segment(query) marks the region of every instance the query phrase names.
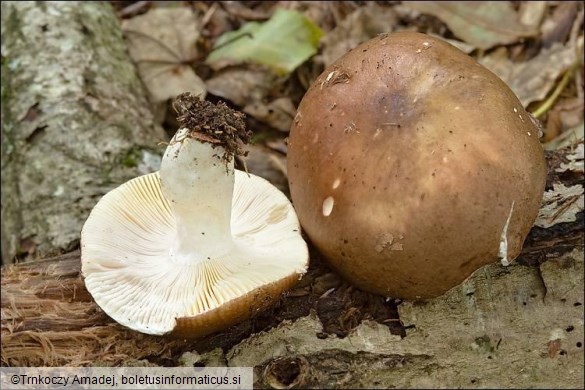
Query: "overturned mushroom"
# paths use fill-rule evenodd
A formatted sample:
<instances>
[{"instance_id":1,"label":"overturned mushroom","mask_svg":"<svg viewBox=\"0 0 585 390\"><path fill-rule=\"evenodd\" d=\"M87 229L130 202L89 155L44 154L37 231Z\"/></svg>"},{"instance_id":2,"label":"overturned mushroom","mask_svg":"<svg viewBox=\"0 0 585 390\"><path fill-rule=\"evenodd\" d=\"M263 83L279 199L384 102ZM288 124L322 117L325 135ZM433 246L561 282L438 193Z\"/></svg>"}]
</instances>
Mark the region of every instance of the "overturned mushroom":
<instances>
[{"instance_id":1,"label":"overturned mushroom","mask_svg":"<svg viewBox=\"0 0 585 390\"><path fill-rule=\"evenodd\" d=\"M517 256L538 212L546 177L544 154L538 139L538 129L509 87L496 76L464 53L440 39L413 32L380 35L354 49L331 65L318 77L301 102L289 135L288 174L292 200L304 230L315 245L344 277L363 289L387 296L410 299L435 297L459 284L482 265L499 260L505 265Z\"/></svg>"},{"instance_id":2,"label":"overturned mushroom","mask_svg":"<svg viewBox=\"0 0 585 390\"><path fill-rule=\"evenodd\" d=\"M264 179L234 169L234 153L241 153L240 144L248 139L241 116L223 105L216 106L183 94L177 101L181 128L172 139L164 155L160 171L131 180L105 195L94 208L84 226L81 234L82 270L86 286L99 306L118 323L144 333L159 335L170 333L183 336L198 337L217 331L248 318L272 304L304 274L308 265L308 253L306 244L301 237L297 217L286 196Z\"/></svg>"}]
</instances>

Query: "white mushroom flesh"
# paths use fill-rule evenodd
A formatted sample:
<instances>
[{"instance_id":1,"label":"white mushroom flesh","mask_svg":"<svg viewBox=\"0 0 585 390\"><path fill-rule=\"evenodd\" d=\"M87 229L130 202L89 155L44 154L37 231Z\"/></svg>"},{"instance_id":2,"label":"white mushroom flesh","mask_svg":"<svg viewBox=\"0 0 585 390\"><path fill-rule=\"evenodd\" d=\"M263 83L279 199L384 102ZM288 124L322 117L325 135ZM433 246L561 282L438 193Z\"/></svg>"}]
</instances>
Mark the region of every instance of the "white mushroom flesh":
<instances>
[{"instance_id":1,"label":"white mushroom flesh","mask_svg":"<svg viewBox=\"0 0 585 390\"><path fill-rule=\"evenodd\" d=\"M96 205L82 230L82 271L88 289L100 307L110 316L121 324L144 333L164 334L173 330L177 318L197 316L269 283L305 272L308 265L308 249L301 236L297 217L287 197L263 178L233 170L233 161L227 165L216 156L223 156L223 149L186 138L182 143L171 143L164 156L161 171L133 179L105 195Z\"/></svg>"}]
</instances>

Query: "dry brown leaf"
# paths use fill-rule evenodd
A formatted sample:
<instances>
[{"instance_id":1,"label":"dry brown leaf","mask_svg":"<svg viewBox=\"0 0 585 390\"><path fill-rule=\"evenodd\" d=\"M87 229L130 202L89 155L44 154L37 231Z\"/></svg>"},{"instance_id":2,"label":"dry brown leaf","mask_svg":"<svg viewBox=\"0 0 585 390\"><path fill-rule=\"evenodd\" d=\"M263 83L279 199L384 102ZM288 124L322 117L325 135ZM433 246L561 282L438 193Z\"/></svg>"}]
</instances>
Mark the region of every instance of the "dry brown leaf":
<instances>
[{"instance_id":1,"label":"dry brown leaf","mask_svg":"<svg viewBox=\"0 0 585 390\"><path fill-rule=\"evenodd\" d=\"M496 74L513 90L525 108L532 102L543 100L555 85L556 79L576 61L576 55L573 47L565 46L559 43L557 43L548 49L542 50L537 56L526 62L520 63L515 63L509 60L505 48L495 51L491 54L480 59L479 62Z\"/></svg>"},{"instance_id":2,"label":"dry brown leaf","mask_svg":"<svg viewBox=\"0 0 585 390\"><path fill-rule=\"evenodd\" d=\"M474 46L462 41L451 39L446 38L435 34L430 33L427 35L430 35L443 40L456 47L460 50L467 54L469 54L476 49L475 48Z\"/></svg>"},{"instance_id":3,"label":"dry brown leaf","mask_svg":"<svg viewBox=\"0 0 585 390\"><path fill-rule=\"evenodd\" d=\"M555 10L552 16L544 22L541 29L542 33L542 41L543 47L547 48L556 42L565 42L571 30L573 22L577 13L578 7L578 3L573 1L569 1L565 2L561 2Z\"/></svg>"},{"instance_id":4,"label":"dry brown leaf","mask_svg":"<svg viewBox=\"0 0 585 390\"><path fill-rule=\"evenodd\" d=\"M544 131L544 136L541 142L549 142L558 136L561 132L562 126L560 116L560 110L551 110L547 116L546 125Z\"/></svg>"},{"instance_id":5,"label":"dry brown leaf","mask_svg":"<svg viewBox=\"0 0 585 390\"><path fill-rule=\"evenodd\" d=\"M287 149L286 141L283 139L279 138L277 139L267 140L265 143L267 147L274 151L281 153L282 155L286 155L288 147Z\"/></svg>"},{"instance_id":6,"label":"dry brown leaf","mask_svg":"<svg viewBox=\"0 0 585 390\"><path fill-rule=\"evenodd\" d=\"M429 1L405 1L403 5L423 13L432 15L437 17L447 24L453 33L461 39L481 49L488 49L496 45L513 43L524 37L534 36L539 32L535 28L521 24L518 14L509 1L479 1L475 2Z\"/></svg>"},{"instance_id":7,"label":"dry brown leaf","mask_svg":"<svg viewBox=\"0 0 585 390\"><path fill-rule=\"evenodd\" d=\"M244 112L280 131L288 132L289 130L296 112L296 108L289 97L280 97L266 104L260 102L256 102L246 105L243 109Z\"/></svg>"},{"instance_id":8,"label":"dry brown leaf","mask_svg":"<svg viewBox=\"0 0 585 390\"><path fill-rule=\"evenodd\" d=\"M388 7L382 7L374 3L367 3L364 7L360 7L347 17L335 28L321 39L322 51L320 58L325 67L356 46L380 33L392 31L397 22L397 18L393 9Z\"/></svg>"},{"instance_id":9,"label":"dry brown leaf","mask_svg":"<svg viewBox=\"0 0 585 390\"><path fill-rule=\"evenodd\" d=\"M252 20L259 21L268 19L270 16L270 12L265 9L253 9L248 7L244 5L240 2L234 1L229 2L224 2L222 6L225 8L226 12L230 14L234 18L248 21Z\"/></svg>"},{"instance_id":10,"label":"dry brown leaf","mask_svg":"<svg viewBox=\"0 0 585 390\"><path fill-rule=\"evenodd\" d=\"M280 131L288 132L296 110L294 105L289 97L280 97L271 101L269 97L278 82L277 77L266 68L250 66L233 66L222 70L212 78L206 81L207 89L211 94L227 99L241 107L246 114Z\"/></svg>"},{"instance_id":11,"label":"dry brown leaf","mask_svg":"<svg viewBox=\"0 0 585 390\"><path fill-rule=\"evenodd\" d=\"M544 145L545 150L556 150L561 149L565 147L569 147L576 148L576 151L581 154L574 159L576 164L581 167L580 168L583 172L583 156L584 134L584 123L582 122L574 127L563 132L560 135ZM578 161L580 158L580 162Z\"/></svg>"},{"instance_id":12,"label":"dry brown leaf","mask_svg":"<svg viewBox=\"0 0 585 390\"><path fill-rule=\"evenodd\" d=\"M337 26L341 20L345 19L350 14L355 11L355 9L359 7L355 2L342 2L320 1L303 1L298 3L298 10L315 23L325 32L329 32ZM283 4L290 4L293 2L283 2Z\"/></svg>"},{"instance_id":13,"label":"dry brown leaf","mask_svg":"<svg viewBox=\"0 0 585 390\"><path fill-rule=\"evenodd\" d=\"M535 28L539 27L541 23L547 9L547 1L525 1L520 4L519 12L519 19L522 24L528 26Z\"/></svg>"},{"instance_id":14,"label":"dry brown leaf","mask_svg":"<svg viewBox=\"0 0 585 390\"><path fill-rule=\"evenodd\" d=\"M286 173L286 158L281 154L259 145L248 145L246 149L247 149L249 153L246 157L242 157L246 164L248 172L264 178L270 182L287 195L289 194L288 183Z\"/></svg>"},{"instance_id":15,"label":"dry brown leaf","mask_svg":"<svg viewBox=\"0 0 585 390\"><path fill-rule=\"evenodd\" d=\"M206 91L204 83L195 73L190 65L192 61L197 59L196 43L199 36L199 24L195 16L189 8L180 7L176 8L155 8L145 14L122 21L122 29L128 41L129 52L150 95L151 99L154 103L161 103L186 91L205 97Z\"/></svg>"},{"instance_id":16,"label":"dry brown leaf","mask_svg":"<svg viewBox=\"0 0 585 390\"><path fill-rule=\"evenodd\" d=\"M275 82L276 76L271 72L264 68L249 66L234 66L223 69L215 74L216 75L206 81L206 86L209 93L229 100L237 105L242 107L252 102L262 101L273 87Z\"/></svg>"},{"instance_id":17,"label":"dry brown leaf","mask_svg":"<svg viewBox=\"0 0 585 390\"><path fill-rule=\"evenodd\" d=\"M584 116L584 104L583 99L578 97L566 99L560 100L556 105L554 109L560 111L560 120L562 125L562 129L565 130L572 128L578 125L583 122Z\"/></svg>"},{"instance_id":18,"label":"dry brown leaf","mask_svg":"<svg viewBox=\"0 0 585 390\"><path fill-rule=\"evenodd\" d=\"M196 5L202 8L203 16L201 20L202 34L207 38L212 39L216 38L225 32L234 28L233 21L230 16L217 2L210 5L202 2L203 3L196 3ZM205 43L209 44L208 50L211 50L211 41Z\"/></svg>"}]
</instances>

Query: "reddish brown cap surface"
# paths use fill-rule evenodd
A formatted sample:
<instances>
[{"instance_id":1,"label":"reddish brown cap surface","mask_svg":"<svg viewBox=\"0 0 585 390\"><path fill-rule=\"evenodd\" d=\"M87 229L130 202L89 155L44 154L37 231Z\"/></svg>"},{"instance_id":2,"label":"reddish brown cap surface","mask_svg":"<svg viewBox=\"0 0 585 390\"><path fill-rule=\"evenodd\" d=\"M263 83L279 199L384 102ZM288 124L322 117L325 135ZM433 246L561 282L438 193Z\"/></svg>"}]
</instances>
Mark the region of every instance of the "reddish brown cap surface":
<instances>
[{"instance_id":1,"label":"reddish brown cap surface","mask_svg":"<svg viewBox=\"0 0 585 390\"><path fill-rule=\"evenodd\" d=\"M483 265L505 257L509 261L517 256L538 212L546 177L545 161L537 129L517 98L505 83L470 57L444 41L420 33L402 32L381 35L355 48L326 69L317 79L303 98L292 126L289 139L288 172L292 199L302 226L314 244L343 276L361 288L386 296L409 299L435 297L461 283L474 271Z\"/></svg>"}]
</instances>

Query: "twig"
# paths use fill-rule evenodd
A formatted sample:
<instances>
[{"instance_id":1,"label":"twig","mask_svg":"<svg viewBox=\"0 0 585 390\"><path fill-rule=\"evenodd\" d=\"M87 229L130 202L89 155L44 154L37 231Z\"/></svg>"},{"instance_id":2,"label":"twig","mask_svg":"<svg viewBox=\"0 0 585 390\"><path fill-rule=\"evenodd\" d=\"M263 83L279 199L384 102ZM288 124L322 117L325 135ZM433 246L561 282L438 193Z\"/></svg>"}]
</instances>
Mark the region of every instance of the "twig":
<instances>
[{"instance_id":1,"label":"twig","mask_svg":"<svg viewBox=\"0 0 585 390\"><path fill-rule=\"evenodd\" d=\"M201 28L205 27L209 22L211 19L213 15L217 10L219 6L218 3L213 3L211 7L207 10L202 18L201 23Z\"/></svg>"},{"instance_id":2,"label":"twig","mask_svg":"<svg viewBox=\"0 0 585 390\"><path fill-rule=\"evenodd\" d=\"M133 16L142 11L142 10L150 5L150 1L139 1L137 2L129 5L125 7L119 12L119 16L123 18Z\"/></svg>"}]
</instances>

